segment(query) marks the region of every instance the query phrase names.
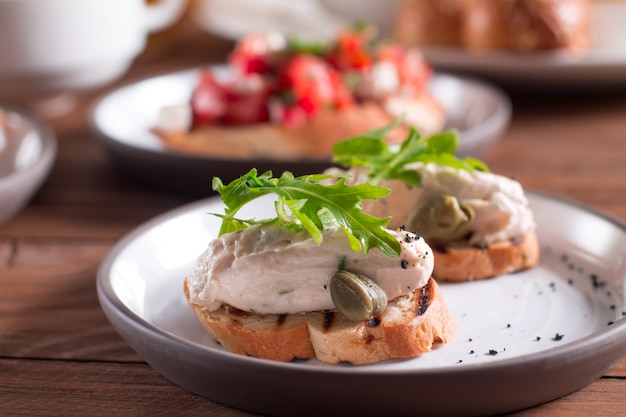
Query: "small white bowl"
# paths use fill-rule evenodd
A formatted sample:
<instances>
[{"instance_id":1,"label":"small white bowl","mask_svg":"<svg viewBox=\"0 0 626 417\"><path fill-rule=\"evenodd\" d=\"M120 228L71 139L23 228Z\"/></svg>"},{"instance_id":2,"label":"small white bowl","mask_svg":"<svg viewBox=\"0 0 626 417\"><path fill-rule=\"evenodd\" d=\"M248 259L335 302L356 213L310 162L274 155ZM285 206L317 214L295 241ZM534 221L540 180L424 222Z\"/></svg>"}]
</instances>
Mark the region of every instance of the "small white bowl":
<instances>
[{"instance_id":1,"label":"small white bowl","mask_svg":"<svg viewBox=\"0 0 626 417\"><path fill-rule=\"evenodd\" d=\"M30 113L17 107L11 105L0 103L0 224L6 223L13 217L20 212L38 190L48 176L56 157L57 147L57 141L54 132L47 126Z\"/></svg>"}]
</instances>

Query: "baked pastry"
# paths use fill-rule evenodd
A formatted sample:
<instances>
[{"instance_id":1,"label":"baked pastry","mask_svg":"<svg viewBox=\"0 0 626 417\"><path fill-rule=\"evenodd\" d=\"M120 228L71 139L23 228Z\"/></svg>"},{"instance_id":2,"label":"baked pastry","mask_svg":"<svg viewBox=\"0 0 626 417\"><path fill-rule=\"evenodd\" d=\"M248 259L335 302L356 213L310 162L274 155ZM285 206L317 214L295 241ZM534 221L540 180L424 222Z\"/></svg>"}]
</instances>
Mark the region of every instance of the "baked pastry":
<instances>
[{"instance_id":1,"label":"baked pastry","mask_svg":"<svg viewBox=\"0 0 626 417\"><path fill-rule=\"evenodd\" d=\"M455 336L456 327L437 283L432 278L433 254L427 243L413 233L400 229L395 231L383 228L386 220L376 219L359 211L357 203L362 196L384 195L388 190L368 184L363 186L349 186L341 181L330 188L304 177L288 179L289 200L278 200L283 204L297 197L298 186L306 188L307 201L301 204L314 204L316 192L348 191L348 200L341 199L349 216L336 214L344 209L333 204L310 208L292 206L303 223L286 224L281 221L262 221L245 228L232 230L233 224L240 226L247 222L236 221L226 227L228 231L210 242L206 251L198 259L192 271L184 280L185 297L212 339L223 345L228 351L277 361L317 358L328 363L368 364L386 359L410 358L429 351L433 345L450 341ZM232 220L229 199L239 199L246 189L255 188L254 194L261 193L274 180L267 175L257 178L254 171L224 187L215 187L226 201L225 222ZM308 231L293 228L304 223L302 213L316 213L325 218L316 238ZM366 242L368 233L376 233L379 247L355 251L355 242ZM386 244L397 247L397 253L390 254ZM358 231L348 218L355 218ZM343 219L339 222L330 221L333 216Z\"/></svg>"},{"instance_id":2,"label":"baked pastry","mask_svg":"<svg viewBox=\"0 0 626 417\"><path fill-rule=\"evenodd\" d=\"M464 11L463 0L403 0L398 7L393 28L393 36L398 40L407 45L422 46L457 46L462 44L462 31Z\"/></svg>"},{"instance_id":3,"label":"baked pastry","mask_svg":"<svg viewBox=\"0 0 626 417\"><path fill-rule=\"evenodd\" d=\"M343 172L349 176L352 184L371 182L390 188L391 193L383 198L363 202L363 211L377 217L391 217L389 227L393 228L402 226L419 234L429 243L435 254L434 278L440 281L467 281L483 279L527 269L538 264L540 255L535 220L522 186L515 180L488 172L487 167L475 159L463 160L453 156L459 138L452 132L421 139L414 131L399 151L387 151L366 155L358 155L358 148L376 149L372 146L364 146L361 139L346 142L335 152L335 161L350 167L344 172L332 167L328 172L336 175ZM377 141L381 138L371 137L367 140Z\"/></svg>"},{"instance_id":4,"label":"baked pastry","mask_svg":"<svg viewBox=\"0 0 626 417\"><path fill-rule=\"evenodd\" d=\"M408 45L428 46L455 45L474 51L508 50L524 52L562 49L577 52L585 51L589 46L591 35L591 13L589 0L405 0L400 7L396 21L394 36ZM430 30L439 20L443 24L435 31Z\"/></svg>"},{"instance_id":5,"label":"baked pastry","mask_svg":"<svg viewBox=\"0 0 626 417\"><path fill-rule=\"evenodd\" d=\"M464 44L468 49L479 50L508 49L520 51L532 51L562 49L581 51L587 49L590 43L590 8L587 0L519 0L515 1L505 0L465 0L467 10L463 26L463 36Z\"/></svg>"},{"instance_id":6,"label":"baked pastry","mask_svg":"<svg viewBox=\"0 0 626 417\"><path fill-rule=\"evenodd\" d=\"M408 124L418 126L424 132L441 131L446 119L444 107L429 93L428 84L433 72L418 50L406 48L379 38L374 27L366 27L360 30L347 30L331 41L319 44L286 38L277 33L254 34L240 40L230 56L227 73L207 69L202 71L188 103L180 103L164 108L153 131L165 146L175 151L221 157L281 159L308 158L330 158L333 143L386 124L402 116ZM396 137L400 140L405 136L407 127L398 126Z\"/></svg>"}]
</instances>

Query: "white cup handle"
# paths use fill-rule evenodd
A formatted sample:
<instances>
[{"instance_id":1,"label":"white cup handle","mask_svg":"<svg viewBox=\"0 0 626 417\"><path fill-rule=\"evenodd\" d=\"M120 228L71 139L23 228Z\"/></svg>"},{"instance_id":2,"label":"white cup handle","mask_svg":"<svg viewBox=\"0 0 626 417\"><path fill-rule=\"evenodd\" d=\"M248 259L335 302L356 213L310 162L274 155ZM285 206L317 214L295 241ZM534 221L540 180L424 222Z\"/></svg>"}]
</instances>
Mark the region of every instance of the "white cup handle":
<instances>
[{"instance_id":1,"label":"white cup handle","mask_svg":"<svg viewBox=\"0 0 626 417\"><path fill-rule=\"evenodd\" d=\"M186 5L187 0L159 0L157 3L145 4L146 16L146 25L147 29L150 33L162 30L169 26L182 16Z\"/></svg>"}]
</instances>

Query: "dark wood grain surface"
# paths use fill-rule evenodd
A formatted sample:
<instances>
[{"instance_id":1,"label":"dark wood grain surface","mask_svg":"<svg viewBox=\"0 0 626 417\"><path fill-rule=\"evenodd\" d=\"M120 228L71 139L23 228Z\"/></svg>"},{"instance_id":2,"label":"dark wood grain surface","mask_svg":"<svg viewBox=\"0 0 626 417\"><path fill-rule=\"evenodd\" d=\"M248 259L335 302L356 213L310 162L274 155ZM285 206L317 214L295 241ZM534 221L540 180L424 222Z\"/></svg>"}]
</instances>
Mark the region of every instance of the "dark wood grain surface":
<instances>
[{"instance_id":1,"label":"dark wood grain surface","mask_svg":"<svg viewBox=\"0 0 626 417\"><path fill-rule=\"evenodd\" d=\"M66 116L50 121L59 138L58 158L49 178L25 210L10 222L0 226L0 416L135 415L178 415L245 416L250 414L221 405L190 393L166 380L142 360L120 337L106 319L97 300L96 273L101 261L115 243L139 224L161 213L192 201L190 197L147 188L130 180L118 171L94 137L89 125L88 109L94 98L115 85L81 95L79 108ZM540 191L579 202L621 219L626 219L626 89L601 93L571 94L512 92L514 115L509 129L483 158L493 171L518 179L527 189ZM119 84L150 75L223 60L232 43L189 27L179 28L166 38L155 38ZM626 416L626 358L594 383L564 398L516 414L522 416Z\"/></svg>"}]
</instances>

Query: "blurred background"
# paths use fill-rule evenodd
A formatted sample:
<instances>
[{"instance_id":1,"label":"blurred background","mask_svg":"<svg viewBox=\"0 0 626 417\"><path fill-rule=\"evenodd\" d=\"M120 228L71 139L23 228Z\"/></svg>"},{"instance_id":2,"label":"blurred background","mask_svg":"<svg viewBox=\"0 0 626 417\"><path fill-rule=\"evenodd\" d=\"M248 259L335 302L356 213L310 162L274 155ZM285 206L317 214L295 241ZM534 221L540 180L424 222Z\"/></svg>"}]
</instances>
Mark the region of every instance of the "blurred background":
<instances>
[{"instance_id":1,"label":"blurred background","mask_svg":"<svg viewBox=\"0 0 626 417\"><path fill-rule=\"evenodd\" d=\"M216 175L228 178L252 166L308 172L328 166L329 157L312 162L304 156L278 160L251 154L244 159L168 147L154 131L164 119L162 109L176 107L179 119L186 113L201 69L224 66L240 40L252 34L273 31L290 38L298 37L314 41L335 39L345 29L361 23L373 23L383 38L417 51L434 73L426 89L443 109L444 122L438 129L457 129L460 133L459 154L483 157L505 133L521 107L536 100L559 100L555 105L564 106L563 98L585 94L585 101L626 84L625 2L610 0L521 0L513 2L482 0L395 0L391 1L265 0L50 0L45 2L0 0L0 76L0 101L8 107L16 106L35 118L36 125L53 133L78 123L88 127L92 137L127 178L166 191L181 191L193 196L208 195L204 177ZM37 161L44 147L16 145L29 129L4 116L2 159L9 162L19 156L30 163L5 162L4 176ZM36 189L50 171L41 167L30 183ZM174 173L166 178L156 174L164 170ZM396 113L407 110L396 104Z\"/></svg>"}]
</instances>

